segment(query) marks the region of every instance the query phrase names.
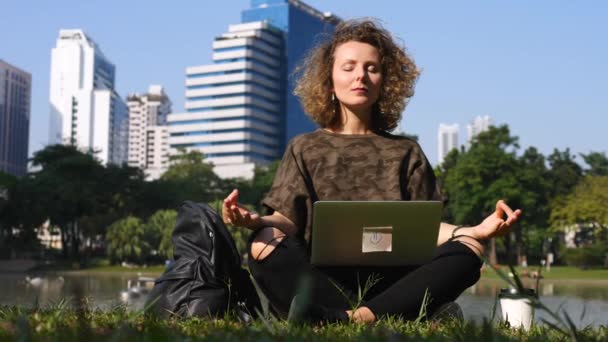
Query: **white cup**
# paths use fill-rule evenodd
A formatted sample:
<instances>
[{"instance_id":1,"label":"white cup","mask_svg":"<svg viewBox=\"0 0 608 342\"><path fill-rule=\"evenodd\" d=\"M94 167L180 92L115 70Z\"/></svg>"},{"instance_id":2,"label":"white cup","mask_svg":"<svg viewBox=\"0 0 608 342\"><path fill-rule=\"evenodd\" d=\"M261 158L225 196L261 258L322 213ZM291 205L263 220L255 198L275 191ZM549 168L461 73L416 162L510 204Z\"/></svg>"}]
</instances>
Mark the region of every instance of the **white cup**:
<instances>
[{"instance_id":1,"label":"white cup","mask_svg":"<svg viewBox=\"0 0 608 342\"><path fill-rule=\"evenodd\" d=\"M502 289L499 294L498 298L499 298L503 320L508 322L510 326L515 328L522 327L526 330L529 330L532 324L534 317L534 308L531 301L536 297L534 290L527 288L525 293L519 293L514 289Z\"/></svg>"}]
</instances>

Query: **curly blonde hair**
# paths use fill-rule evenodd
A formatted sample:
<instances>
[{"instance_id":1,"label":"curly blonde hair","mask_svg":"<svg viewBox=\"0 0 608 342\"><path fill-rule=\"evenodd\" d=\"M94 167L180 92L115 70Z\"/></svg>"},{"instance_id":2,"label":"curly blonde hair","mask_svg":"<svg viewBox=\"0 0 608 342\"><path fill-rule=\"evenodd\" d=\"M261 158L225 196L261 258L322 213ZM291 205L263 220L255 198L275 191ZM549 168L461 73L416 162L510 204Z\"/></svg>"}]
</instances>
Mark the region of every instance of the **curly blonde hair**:
<instances>
[{"instance_id":1,"label":"curly blonde hair","mask_svg":"<svg viewBox=\"0 0 608 342\"><path fill-rule=\"evenodd\" d=\"M372 120L373 129L391 132L396 128L401 118L401 114L413 94L416 81L420 73L411 57L406 53L405 49L397 45L388 31L383 28L374 20L366 19L344 21L336 27L335 32L313 49L297 68L295 73L297 78L294 94L299 97L305 112L319 125L324 128L334 128L340 126L340 115L337 102L332 100L332 73L335 51L338 46L349 41L355 41L369 44L378 49L381 64L382 80L379 100L373 105Z\"/></svg>"}]
</instances>

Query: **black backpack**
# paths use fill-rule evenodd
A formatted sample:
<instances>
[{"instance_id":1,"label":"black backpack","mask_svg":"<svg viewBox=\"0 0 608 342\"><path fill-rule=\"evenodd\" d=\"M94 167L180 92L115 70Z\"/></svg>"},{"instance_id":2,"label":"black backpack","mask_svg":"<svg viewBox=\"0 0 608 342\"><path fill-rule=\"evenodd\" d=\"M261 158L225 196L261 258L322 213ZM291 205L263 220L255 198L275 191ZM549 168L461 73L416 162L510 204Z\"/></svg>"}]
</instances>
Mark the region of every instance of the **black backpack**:
<instances>
[{"instance_id":1,"label":"black backpack","mask_svg":"<svg viewBox=\"0 0 608 342\"><path fill-rule=\"evenodd\" d=\"M226 228L220 216L206 204L187 201L180 207L175 228L172 234L174 250L174 260L160 277L155 281L155 285L147 298L146 311L165 318L175 315L180 317L201 316L220 316L230 309L234 309L239 305L241 315L247 312L253 313L259 306L259 300L248 272L241 267L241 258L232 237Z\"/></svg>"}]
</instances>

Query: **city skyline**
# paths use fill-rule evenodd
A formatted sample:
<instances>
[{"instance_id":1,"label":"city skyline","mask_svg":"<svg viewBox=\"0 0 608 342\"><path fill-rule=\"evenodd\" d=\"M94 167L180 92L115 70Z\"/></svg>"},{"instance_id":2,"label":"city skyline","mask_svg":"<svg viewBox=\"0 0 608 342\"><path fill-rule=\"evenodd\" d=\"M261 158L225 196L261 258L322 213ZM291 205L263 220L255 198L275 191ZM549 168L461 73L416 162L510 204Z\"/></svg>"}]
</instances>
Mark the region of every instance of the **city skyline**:
<instances>
[{"instance_id":1,"label":"city skyline","mask_svg":"<svg viewBox=\"0 0 608 342\"><path fill-rule=\"evenodd\" d=\"M419 136L422 147L433 164L437 159L436 130L439 122L467 122L478 114L491 113L496 125L508 124L513 134L519 137L522 150L531 145L547 155L555 148L562 150L568 147L576 154L608 150L602 137L608 112L608 104L603 99L604 81L608 76L608 47L601 43L608 26L603 19L608 13L608 4L597 2L575 4L564 1L540 1L533 4L513 3L490 4L479 1L431 4L415 1L397 4L380 0L373 7L362 1L354 0L344 7L341 2L324 3L319 0L305 2L321 11L330 11L345 19L366 16L378 17L391 32L402 39L422 70L415 95L405 112L401 130ZM81 28L101 46L117 68L116 88L121 97L152 84L162 84L174 104L174 112L182 112L184 105L184 76L186 67L210 63L212 39L225 31L226 23L238 23L241 9L249 7L250 1L241 0L214 4L213 11L203 11L208 5L186 0L178 7L166 4L144 7L111 1L105 5L62 0L54 3L42 3L33 8L21 3L7 3L6 10L15 14L0 22L0 58L32 74L32 108L29 155L43 147L48 140L48 108L50 65L50 50L60 29ZM132 12L140 12L142 20L133 20ZM24 24L23 16L38 25ZM113 19L111 26L105 19L111 14ZM17 30L21 35L17 40L13 34ZM157 25L165 19L170 25ZM163 44L151 44L161 39Z\"/></svg>"}]
</instances>

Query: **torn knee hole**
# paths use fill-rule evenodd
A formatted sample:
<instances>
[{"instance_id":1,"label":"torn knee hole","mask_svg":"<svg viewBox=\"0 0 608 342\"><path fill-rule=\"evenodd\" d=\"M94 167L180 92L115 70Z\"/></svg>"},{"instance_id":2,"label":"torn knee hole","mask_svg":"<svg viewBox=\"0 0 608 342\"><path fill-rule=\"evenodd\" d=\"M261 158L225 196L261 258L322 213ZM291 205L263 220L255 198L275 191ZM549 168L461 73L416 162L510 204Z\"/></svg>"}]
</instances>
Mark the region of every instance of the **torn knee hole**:
<instances>
[{"instance_id":1,"label":"torn knee hole","mask_svg":"<svg viewBox=\"0 0 608 342\"><path fill-rule=\"evenodd\" d=\"M282 241L286 237L283 234L278 236L267 237L259 236L253 241L250 252L253 259L258 261L263 260L271 254L275 249Z\"/></svg>"}]
</instances>

